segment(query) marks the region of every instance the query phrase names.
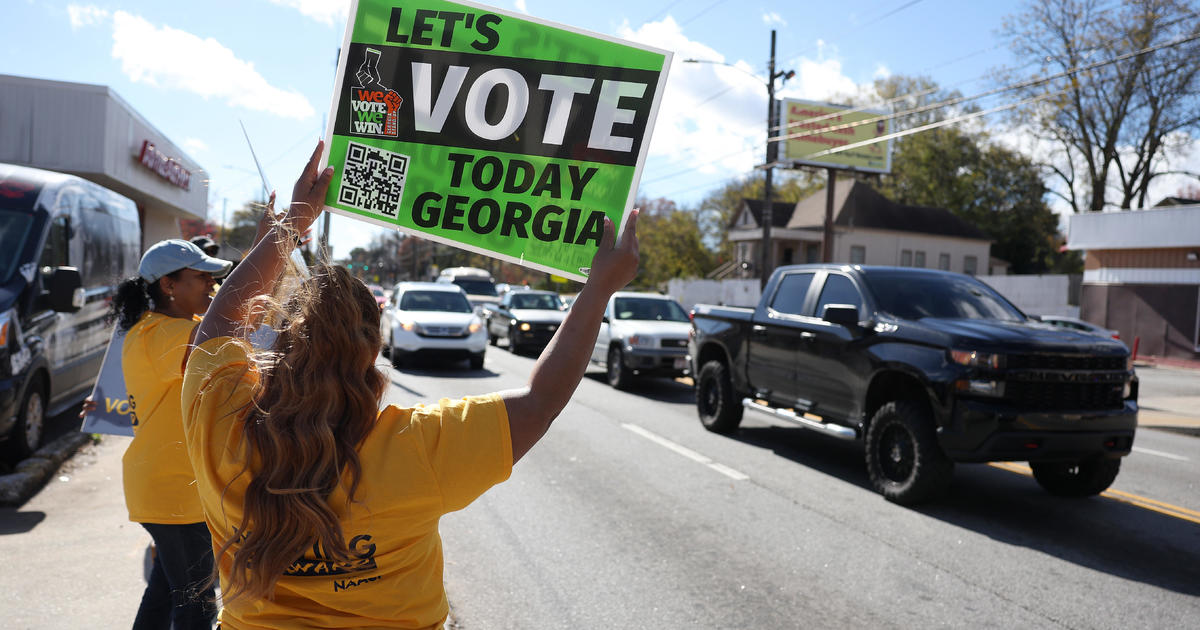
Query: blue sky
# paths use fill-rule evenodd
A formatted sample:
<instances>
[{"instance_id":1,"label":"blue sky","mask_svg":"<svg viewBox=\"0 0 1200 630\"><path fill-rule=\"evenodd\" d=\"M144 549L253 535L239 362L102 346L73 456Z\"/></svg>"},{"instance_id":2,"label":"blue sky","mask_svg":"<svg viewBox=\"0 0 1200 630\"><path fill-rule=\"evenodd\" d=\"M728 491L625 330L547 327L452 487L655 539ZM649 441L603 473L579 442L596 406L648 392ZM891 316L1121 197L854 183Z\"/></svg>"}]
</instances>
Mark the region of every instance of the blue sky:
<instances>
[{"instance_id":1,"label":"blue sky","mask_svg":"<svg viewBox=\"0 0 1200 630\"><path fill-rule=\"evenodd\" d=\"M493 6L673 50L676 54L642 180L641 195L694 204L731 178L748 172L763 159L766 103L765 73L771 28L778 31L777 68L798 73L778 91L784 97L825 100L854 91L887 74L928 75L946 87L972 94L993 87L988 71L1010 60L999 34L1004 18L1021 7L1016 1L966 2L959 0L865 0L842 3L797 2L793 0L605 0L505 0ZM180 145L209 175L210 218L220 222L223 204L232 209L261 194L259 179L238 121L245 123L268 178L285 204L300 167L324 129L349 2L336 0L148 1L124 0L7 0L6 18L0 25L0 73L109 86L158 129ZM340 258L381 230L335 215L332 232L334 256ZM739 68L681 63L687 57L734 64Z\"/></svg>"}]
</instances>

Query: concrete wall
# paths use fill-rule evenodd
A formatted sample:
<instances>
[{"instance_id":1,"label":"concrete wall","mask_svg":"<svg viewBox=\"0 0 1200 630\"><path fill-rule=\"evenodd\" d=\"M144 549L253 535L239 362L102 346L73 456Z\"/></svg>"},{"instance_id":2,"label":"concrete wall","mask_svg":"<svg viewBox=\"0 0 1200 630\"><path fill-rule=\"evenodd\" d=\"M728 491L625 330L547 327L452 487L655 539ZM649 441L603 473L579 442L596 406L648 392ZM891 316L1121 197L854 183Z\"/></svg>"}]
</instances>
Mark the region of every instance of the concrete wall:
<instances>
[{"instance_id":1,"label":"concrete wall","mask_svg":"<svg viewBox=\"0 0 1200 630\"><path fill-rule=\"evenodd\" d=\"M1079 304L1071 305L1071 275L1001 275L999 276L978 276L978 279L988 284L1028 314L1080 317Z\"/></svg>"},{"instance_id":2,"label":"concrete wall","mask_svg":"<svg viewBox=\"0 0 1200 630\"><path fill-rule=\"evenodd\" d=\"M682 304L689 312L694 305L699 303L732 306L744 306L753 307L757 305L760 295L760 281L756 279L731 279L723 280L691 279L687 280L675 279L668 281L667 293Z\"/></svg>"}]
</instances>

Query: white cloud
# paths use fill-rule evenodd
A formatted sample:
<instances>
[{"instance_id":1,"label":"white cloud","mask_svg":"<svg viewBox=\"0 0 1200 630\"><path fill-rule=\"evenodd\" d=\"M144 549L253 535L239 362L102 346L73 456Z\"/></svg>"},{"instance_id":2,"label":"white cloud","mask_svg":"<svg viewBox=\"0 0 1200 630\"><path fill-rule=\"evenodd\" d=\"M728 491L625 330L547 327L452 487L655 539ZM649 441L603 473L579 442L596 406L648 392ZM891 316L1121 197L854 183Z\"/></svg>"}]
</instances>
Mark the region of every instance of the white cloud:
<instances>
[{"instance_id":1,"label":"white cloud","mask_svg":"<svg viewBox=\"0 0 1200 630\"><path fill-rule=\"evenodd\" d=\"M184 140L182 144L184 149L190 153L195 154L207 151L208 145L202 140L198 138L190 137Z\"/></svg>"},{"instance_id":2,"label":"white cloud","mask_svg":"<svg viewBox=\"0 0 1200 630\"><path fill-rule=\"evenodd\" d=\"M95 25L107 21L110 17L110 12L104 9L89 5L73 5L68 5L67 10L72 30L77 30L82 27Z\"/></svg>"},{"instance_id":3,"label":"white cloud","mask_svg":"<svg viewBox=\"0 0 1200 630\"><path fill-rule=\"evenodd\" d=\"M527 4L526 0L515 0L514 5L517 11L528 14Z\"/></svg>"},{"instance_id":4,"label":"white cloud","mask_svg":"<svg viewBox=\"0 0 1200 630\"><path fill-rule=\"evenodd\" d=\"M121 62L122 71L133 81L189 92L203 97L223 100L230 106L260 111L269 111L288 118L307 119L316 112L306 98L296 90L286 90L272 86L254 67L253 63L238 58L231 50L212 38L202 38L191 33L167 26L157 27L140 17L119 10L113 16L113 58Z\"/></svg>"},{"instance_id":5,"label":"white cloud","mask_svg":"<svg viewBox=\"0 0 1200 630\"><path fill-rule=\"evenodd\" d=\"M779 25L786 26L787 24L786 20L778 13L773 11L771 12L764 12L762 16L762 20L765 25Z\"/></svg>"},{"instance_id":6,"label":"white cloud","mask_svg":"<svg viewBox=\"0 0 1200 630\"><path fill-rule=\"evenodd\" d=\"M270 0L272 3L299 11L303 15L319 22L331 25L346 18L348 14L349 0Z\"/></svg>"}]
</instances>

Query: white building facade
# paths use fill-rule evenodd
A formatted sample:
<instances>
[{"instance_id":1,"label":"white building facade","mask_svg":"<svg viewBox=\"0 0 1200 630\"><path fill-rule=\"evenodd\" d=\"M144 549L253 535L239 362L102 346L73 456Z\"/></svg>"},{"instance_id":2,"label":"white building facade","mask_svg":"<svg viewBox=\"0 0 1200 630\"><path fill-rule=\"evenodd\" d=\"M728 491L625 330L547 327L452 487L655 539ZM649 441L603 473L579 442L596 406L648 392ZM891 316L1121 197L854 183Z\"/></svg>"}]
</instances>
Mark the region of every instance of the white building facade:
<instances>
[{"instance_id":1,"label":"white building facade","mask_svg":"<svg viewBox=\"0 0 1200 630\"><path fill-rule=\"evenodd\" d=\"M52 81L0 74L0 162L77 175L130 198L137 204L142 232L142 249L162 239L181 237L179 219L206 219L208 196L207 177L202 168L106 86Z\"/></svg>"}]
</instances>

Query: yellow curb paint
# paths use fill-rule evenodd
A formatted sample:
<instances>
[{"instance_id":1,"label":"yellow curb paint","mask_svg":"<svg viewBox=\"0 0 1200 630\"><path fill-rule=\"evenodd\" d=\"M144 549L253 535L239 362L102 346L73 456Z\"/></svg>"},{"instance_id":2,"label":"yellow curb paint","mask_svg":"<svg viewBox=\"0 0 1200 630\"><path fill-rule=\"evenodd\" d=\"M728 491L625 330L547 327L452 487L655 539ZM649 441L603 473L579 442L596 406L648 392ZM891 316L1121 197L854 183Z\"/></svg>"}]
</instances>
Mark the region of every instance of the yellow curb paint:
<instances>
[{"instance_id":1,"label":"yellow curb paint","mask_svg":"<svg viewBox=\"0 0 1200 630\"><path fill-rule=\"evenodd\" d=\"M1200 511L1190 509L1119 490L1110 489L1100 493L1102 497L1156 512L1194 523L1200 524ZM1032 477L1032 470L1028 466L1009 462L990 462L988 465L999 469Z\"/></svg>"}]
</instances>

